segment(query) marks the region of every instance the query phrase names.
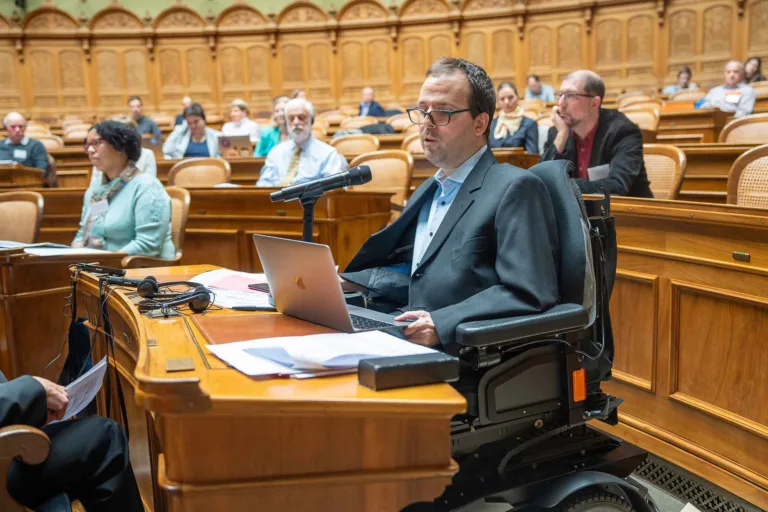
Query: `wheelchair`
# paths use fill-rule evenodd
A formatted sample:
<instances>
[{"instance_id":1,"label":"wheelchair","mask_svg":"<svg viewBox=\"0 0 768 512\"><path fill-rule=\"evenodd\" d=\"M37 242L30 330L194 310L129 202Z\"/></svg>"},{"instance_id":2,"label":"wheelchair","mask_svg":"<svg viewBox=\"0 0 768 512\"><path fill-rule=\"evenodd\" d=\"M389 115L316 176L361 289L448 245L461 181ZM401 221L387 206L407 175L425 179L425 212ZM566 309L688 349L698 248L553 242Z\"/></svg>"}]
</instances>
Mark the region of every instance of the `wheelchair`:
<instances>
[{"instance_id":1,"label":"wheelchair","mask_svg":"<svg viewBox=\"0 0 768 512\"><path fill-rule=\"evenodd\" d=\"M585 202L575 184L567 177L574 171L570 161L547 161L528 169L546 184L555 209L559 241L559 304L538 315L468 322L458 327L456 340L462 365L461 379L453 385L467 398L467 412L451 420L452 453L460 468L445 492L431 503L414 503L402 512L443 511L465 512L491 510L590 512L650 512L658 510L645 489L629 475L647 457L647 453L588 426L591 419L617 424L617 408L622 400L601 392L600 383L611 378L613 343L609 311L609 301L616 269L616 240L609 198Z\"/></svg>"}]
</instances>

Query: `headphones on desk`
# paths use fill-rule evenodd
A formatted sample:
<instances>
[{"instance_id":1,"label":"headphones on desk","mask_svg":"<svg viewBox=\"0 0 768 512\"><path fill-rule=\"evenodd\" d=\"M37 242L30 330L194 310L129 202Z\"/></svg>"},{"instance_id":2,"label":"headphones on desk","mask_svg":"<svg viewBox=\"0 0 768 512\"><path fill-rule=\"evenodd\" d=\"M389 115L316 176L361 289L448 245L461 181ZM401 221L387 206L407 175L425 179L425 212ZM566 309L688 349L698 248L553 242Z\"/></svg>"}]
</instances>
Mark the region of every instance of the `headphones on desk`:
<instances>
[{"instance_id":1,"label":"headphones on desk","mask_svg":"<svg viewBox=\"0 0 768 512\"><path fill-rule=\"evenodd\" d=\"M118 277L110 277L106 279L107 284L131 287L135 287L139 296L144 299L137 304L139 311L143 313L159 309L165 313L172 308L185 305L194 313L201 313L209 309L213 302L212 293L203 285L188 281L176 281L159 283L154 276L148 276L141 280ZM169 288L175 286L186 286L187 290L182 292L162 291L162 288Z\"/></svg>"}]
</instances>

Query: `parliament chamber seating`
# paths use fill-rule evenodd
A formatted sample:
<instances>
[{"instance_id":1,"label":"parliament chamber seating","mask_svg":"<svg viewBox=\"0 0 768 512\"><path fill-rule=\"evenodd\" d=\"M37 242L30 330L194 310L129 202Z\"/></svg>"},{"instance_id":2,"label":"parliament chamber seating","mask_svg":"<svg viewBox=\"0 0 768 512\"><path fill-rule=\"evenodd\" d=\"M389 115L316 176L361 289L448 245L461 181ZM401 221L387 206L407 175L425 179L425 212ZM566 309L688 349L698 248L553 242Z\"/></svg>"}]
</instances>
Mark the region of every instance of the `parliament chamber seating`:
<instances>
[{"instance_id":1,"label":"parliament chamber seating","mask_svg":"<svg viewBox=\"0 0 768 512\"><path fill-rule=\"evenodd\" d=\"M173 186L169 186L164 188L171 200L171 239L176 250L173 260L168 260L138 255L127 256L122 260L121 264L123 268L136 268L159 267L176 265L180 265L183 255L183 250L190 205L190 194L186 189Z\"/></svg>"},{"instance_id":2,"label":"parliament chamber seating","mask_svg":"<svg viewBox=\"0 0 768 512\"><path fill-rule=\"evenodd\" d=\"M722 130L719 136L718 141L722 143L741 144L763 144L768 143L768 114L754 114L731 120Z\"/></svg>"},{"instance_id":3,"label":"parliament chamber seating","mask_svg":"<svg viewBox=\"0 0 768 512\"><path fill-rule=\"evenodd\" d=\"M12 192L0 193L0 230L0 240L9 240L24 243L34 243L38 241L44 209L44 197L38 193L29 191L16 191Z\"/></svg>"},{"instance_id":4,"label":"parliament chamber seating","mask_svg":"<svg viewBox=\"0 0 768 512\"><path fill-rule=\"evenodd\" d=\"M175 163L168 174L167 182L169 186L175 186L187 188L192 187L210 187L230 182L231 172L230 162L222 158L215 158L201 157L184 159Z\"/></svg>"},{"instance_id":5,"label":"parliament chamber seating","mask_svg":"<svg viewBox=\"0 0 768 512\"><path fill-rule=\"evenodd\" d=\"M643 144L643 158L650 185L654 198L672 200L677 199L687 164L685 152L674 146L657 144Z\"/></svg>"},{"instance_id":6,"label":"parliament chamber seating","mask_svg":"<svg viewBox=\"0 0 768 512\"><path fill-rule=\"evenodd\" d=\"M375 136L368 134L349 134L331 139L330 144L341 154L345 156L350 155L359 155L370 152L378 151L380 146L379 140Z\"/></svg>"},{"instance_id":7,"label":"parliament chamber seating","mask_svg":"<svg viewBox=\"0 0 768 512\"><path fill-rule=\"evenodd\" d=\"M414 165L414 160L410 153L402 150L384 150L363 154L353 159L350 163L350 167L365 165L370 166L372 174L371 182L347 188L352 191L356 190L382 192L387 192L392 194L391 202L393 207L392 221L397 217L398 211L402 210L409 195Z\"/></svg>"},{"instance_id":8,"label":"parliament chamber seating","mask_svg":"<svg viewBox=\"0 0 768 512\"><path fill-rule=\"evenodd\" d=\"M730 171L727 184L727 204L756 208L768 208L768 145L763 145L747 151L737 159Z\"/></svg>"},{"instance_id":9,"label":"parliament chamber seating","mask_svg":"<svg viewBox=\"0 0 768 512\"><path fill-rule=\"evenodd\" d=\"M64 142L62 138L51 134L47 135L38 135L33 138L40 141L47 150L64 147Z\"/></svg>"},{"instance_id":10,"label":"parliament chamber seating","mask_svg":"<svg viewBox=\"0 0 768 512\"><path fill-rule=\"evenodd\" d=\"M407 112L402 112L402 113L391 116L386 120L387 124L391 126L396 132L402 132L406 129L412 124L408 116Z\"/></svg>"},{"instance_id":11,"label":"parliament chamber seating","mask_svg":"<svg viewBox=\"0 0 768 512\"><path fill-rule=\"evenodd\" d=\"M659 109L655 107L642 106L638 103L630 106L622 110L622 111L631 121L639 126L643 130L654 132L658 130L660 116Z\"/></svg>"},{"instance_id":12,"label":"parliament chamber seating","mask_svg":"<svg viewBox=\"0 0 768 512\"><path fill-rule=\"evenodd\" d=\"M378 123L378 118L371 116L352 116L354 117L349 117L341 121L340 125L340 129L345 130L357 129L361 128L365 126L369 126Z\"/></svg>"},{"instance_id":13,"label":"parliament chamber seating","mask_svg":"<svg viewBox=\"0 0 768 512\"><path fill-rule=\"evenodd\" d=\"M670 95L667 102L691 103L692 104L698 101L706 96L706 91L701 89L695 89L691 90L681 90L677 92Z\"/></svg>"},{"instance_id":14,"label":"parliament chamber seating","mask_svg":"<svg viewBox=\"0 0 768 512\"><path fill-rule=\"evenodd\" d=\"M421 142L419 133L412 133L405 137L401 145L401 149L410 153L419 153L423 154L424 152Z\"/></svg>"}]
</instances>

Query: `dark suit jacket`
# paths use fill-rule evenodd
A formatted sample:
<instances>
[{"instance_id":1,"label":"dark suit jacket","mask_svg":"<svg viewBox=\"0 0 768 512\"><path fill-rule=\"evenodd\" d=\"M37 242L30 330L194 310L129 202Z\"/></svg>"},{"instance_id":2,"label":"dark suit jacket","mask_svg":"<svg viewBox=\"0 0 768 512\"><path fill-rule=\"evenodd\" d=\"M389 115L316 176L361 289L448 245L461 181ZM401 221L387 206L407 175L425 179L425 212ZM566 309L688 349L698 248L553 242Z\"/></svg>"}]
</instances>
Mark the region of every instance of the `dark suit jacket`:
<instances>
[{"instance_id":1,"label":"dark suit jacket","mask_svg":"<svg viewBox=\"0 0 768 512\"><path fill-rule=\"evenodd\" d=\"M386 113L382 106L378 102L374 101L369 105L369 110L367 114L368 116L381 117L385 117ZM360 103L358 115L362 115L362 103Z\"/></svg>"},{"instance_id":2,"label":"dark suit jacket","mask_svg":"<svg viewBox=\"0 0 768 512\"><path fill-rule=\"evenodd\" d=\"M444 349L453 343L457 326L468 321L537 313L549 309L558 302L558 282L557 278L558 242L553 206L546 187L538 177L519 168L497 162L492 152L488 149L466 178L413 275L396 272L385 267L398 263L410 265L419 210L426 201L431 202L438 185L434 177L429 178L414 193L400 217L388 227L370 237L341 276L370 289L374 300L383 299L402 310L425 310L430 312Z\"/></svg>"},{"instance_id":3,"label":"dark suit jacket","mask_svg":"<svg viewBox=\"0 0 768 512\"><path fill-rule=\"evenodd\" d=\"M538 126L536 122L524 116L520 127L514 134L509 134L503 139L498 140L493 137L494 131L498 122L498 118L494 118L491 125L489 143L492 148L505 147L523 147L527 153L539 153L539 145Z\"/></svg>"},{"instance_id":4,"label":"dark suit jacket","mask_svg":"<svg viewBox=\"0 0 768 512\"><path fill-rule=\"evenodd\" d=\"M31 376L23 376L6 383L4 377L0 372L0 410L0 427L18 424L22 424L37 427L43 426L47 420L46 396L45 388Z\"/></svg>"},{"instance_id":5,"label":"dark suit jacket","mask_svg":"<svg viewBox=\"0 0 768 512\"><path fill-rule=\"evenodd\" d=\"M643 145L642 134L638 126L633 123L622 113L616 110L601 109L590 159L589 168L607 164L611 165L609 177L600 180L576 179L575 181L583 193L601 193L602 188L613 195L653 198L643 159ZM570 135L563 154L559 154L553 145L557 131L553 126L549 131L541 161L565 159L571 161L577 169L578 167L574 134Z\"/></svg>"}]
</instances>

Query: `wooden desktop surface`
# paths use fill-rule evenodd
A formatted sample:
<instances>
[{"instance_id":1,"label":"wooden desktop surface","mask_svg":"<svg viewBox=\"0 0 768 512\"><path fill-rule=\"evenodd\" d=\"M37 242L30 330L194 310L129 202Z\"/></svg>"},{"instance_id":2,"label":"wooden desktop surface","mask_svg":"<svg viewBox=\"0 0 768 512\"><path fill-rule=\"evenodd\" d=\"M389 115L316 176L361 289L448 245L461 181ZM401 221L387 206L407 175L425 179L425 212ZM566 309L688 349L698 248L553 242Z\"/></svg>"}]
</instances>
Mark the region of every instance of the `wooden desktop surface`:
<instances>
[{"instance_id":1,"label":"wooden desktop surface","mask_svg":"<svg viewBox=\"0 0 768 512\"><path fill-rule=\"evenodd\" d=\"M698 203L613 197L611 207L616 219L618 242L618 270L610 307L615 340L614 379L603 386L608 393L625 399L619 410L620 425L606 430L656 454L728 490L763 509L768 509L768 326L768 210Z\"/></svg>"},{"instance_id":2,"label":"wooden desktop surface","mask_svg":"<svg viewBox=\"0 0 768 512\"><path fill-rule=\"evenodd\" d=\"M449 418L465 410L465 399L448 384L424 386L376 392L358 385L356 375L303 380L250 378L220 362L206 347L209 342L191 316L152 319L138 313L130 292L116 290L106 300L115 341L116 365L127 401L132 460L147 509L191 512L217 510L352 511L395 511L412 502L431 499L444 491L457 467L451 458ZM243 313L221 309L205 313L207 331L213 331L217 320L222 322L216 333L219 340L321 333L329 330L275 313ZM90 326L104 325L98 320L98 281L93 275L82 274L78 286L80 313L88 317ZM201 265L129 271L129 277L153 275L160 281L184 280L216 267ZM169 371L169 363L187 362L189 370ZM103 343L96 343L96 357L103 355ZM120 416L114 412L110 416L119 421Z\"/></svg>"}]
</instances>

